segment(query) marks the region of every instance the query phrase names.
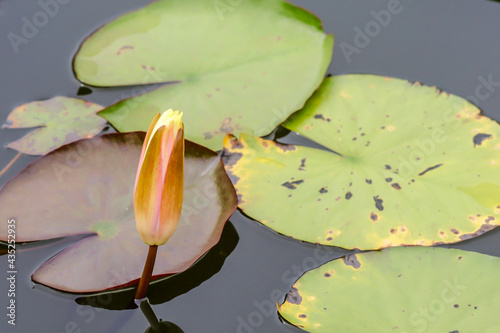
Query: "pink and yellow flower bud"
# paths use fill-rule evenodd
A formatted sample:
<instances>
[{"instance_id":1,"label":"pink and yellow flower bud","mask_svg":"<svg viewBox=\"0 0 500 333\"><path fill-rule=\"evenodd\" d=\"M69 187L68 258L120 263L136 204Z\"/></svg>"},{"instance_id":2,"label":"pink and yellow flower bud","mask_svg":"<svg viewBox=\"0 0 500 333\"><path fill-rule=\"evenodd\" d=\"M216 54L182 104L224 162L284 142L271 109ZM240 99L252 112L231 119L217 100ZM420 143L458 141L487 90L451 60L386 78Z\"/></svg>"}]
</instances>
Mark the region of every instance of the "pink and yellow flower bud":
<instances>
[{"instance_id":1,"label":"pink and yellow flower bud","mask_svg":"<svg viewBox=\"0 0 500 333\"><path fill-rule=\"evenodd\" d=\"M166 243L174 233L180 217L183 199L184 155L184 132L182 120L182 113L170 109L161 114L155 116L147 132L141 154L134 187L134 205L136 226L142 240L149 245L161 245Z\"/></svg>"}]
</instances>

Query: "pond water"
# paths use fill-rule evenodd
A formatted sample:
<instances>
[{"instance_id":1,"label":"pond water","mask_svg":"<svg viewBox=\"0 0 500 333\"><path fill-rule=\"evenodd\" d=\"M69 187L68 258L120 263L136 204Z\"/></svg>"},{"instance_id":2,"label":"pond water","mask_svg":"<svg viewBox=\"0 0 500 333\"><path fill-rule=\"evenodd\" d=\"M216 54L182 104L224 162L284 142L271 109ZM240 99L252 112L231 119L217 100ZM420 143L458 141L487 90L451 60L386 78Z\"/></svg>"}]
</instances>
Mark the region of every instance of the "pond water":
<instances>
[{"instance_id":1,"label":"pond water","mask_svg":"<svg viewBox=\"0 0 500 333\"><path fill-rule=\"evenodd\" d=\"M328 72L333 75L347 73L370 73L397 77L436 86L446 91L472 100L491 118L500 121L500 82L500 45L497 34L500 29L500 3L482 0L413 1L409 0L343 1L318 0L312 1L292 1L313 12L323 20L325 31L335 34L334 56ZM279 321L272 298L286 292L297 277L305 270L348 253L343 249L322 247L304 243L282 236L237 212L229 222L219 245L189 271L177 277L153 286L151 299L156 316L175 323L187 333L302 332ZM39 5L50 1L2 0L0 4L0 118L4 119L15 106L34 100L46 99L58 95L76 97L81 85L73 76L71 65L72 58L82 40L103 23L123 13L147 4L147 0L63 1L43 25L30 33L22 44L13 47L7 37L9 31L21 35L26 20L32 21L43 8ZM0 332L144 332L149 324L139 309L113 310L99 308L123 308L126 293L110 297L86 298L58 292L31 282L30 276L39 265L74 241L65 239L21 246L17 252L16 327L8 326L5 314L0 312ZM475 239L450 246L500 256L500 228ZM132 88L95 89L79 92L91 94L81 97L105 105L129 96ZM7 280L7 258L2 254L0 265L0 308L6 313L8 285ZM0 179L0 186L35 158L23 155ZM0 130L1 147L21 136L29 130L5 130ZM16 155L15 151L0 147L0 169ZM292 133L280 140L290 143L309 143ZM391 17L380 18L376 13L394 5ZM236 6L239 1L219 0ZM365 31L366 38L361 38L359 31ZM485 85L488 80L495 83Z\"/></svg>"}]
</instances>

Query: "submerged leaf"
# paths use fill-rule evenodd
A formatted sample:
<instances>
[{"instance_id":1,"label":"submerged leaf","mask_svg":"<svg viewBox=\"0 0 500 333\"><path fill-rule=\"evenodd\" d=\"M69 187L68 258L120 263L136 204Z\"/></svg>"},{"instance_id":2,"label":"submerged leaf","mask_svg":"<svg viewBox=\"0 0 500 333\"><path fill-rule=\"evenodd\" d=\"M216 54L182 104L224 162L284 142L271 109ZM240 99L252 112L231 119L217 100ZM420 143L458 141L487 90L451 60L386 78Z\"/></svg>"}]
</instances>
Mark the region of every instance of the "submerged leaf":
<instances>
[{"instance_id":1,"label":"submerged leaf","mask_svg":"<svg viewBox=\"0 0 500 333\"><path fill-rule=\"evenodd\" d=\"M35 155L43 155L63 145L85 138L91 138L100 132L105 125L106 120L96 115L103 107L97 104L74 98L62 97L58 96L48 100L31 102L20 106L14 109L9 115L7 119L7 124L3 127L10 128L23 128L38 127L21 138L7 145L7 147L14 149L26 154Z\"/></svg>"},{"instance_id":2,"label":"submerged leaf","mask_svg":"<svg viewBox=\"0 0 500 333\"><path fill-rule=\"evenodd\" d=\"M33 280L57 289L72 292L93 292L135 284L141 275L148 249L139 236L135 226L133 207L133 186L143 140L144 133L126 133L105 135L67 145L35 161L5 185L0 192L0 216L4 219L15 217L18 222L16 226L16 241L23 242L77 235L90 235L45 262L32 276ZM196 144L186 141L184 200L181 217L176 231L168 243L159 248L153 275L157 278L186 270L218 241L226 221L236 208L237 200L232 186L216 153ZM0 224L0 240L7 240L6 224Z\"/></svg>"},{"instance_id":3,"label":"submerged leaf","mask_svg":"<svg viewBox=\"0 0 500 333\"><path fill-rule=\"evenodd\" d=\"M229 137L225 141L224 161L240 198L240 208L247 214L280 233L310 242L349 248L374 249L402 245L429 245L456 242L477 236L500 225L500 126L494 121L482 115L476 107L462 98L440 92L433 88L410 83L406 81L369 75L346 75L326 79L321 87L311 98L303 109L292 116L283 126L314 140L331 151L292 145L283 145L245 135L239 140Z\"/></svg>"},{"instance_id":4,"label":"submerged leaf","mask_svg":"<svg viewBox=\"0 0 500 333\"><path fill-rule=\"evenodd\" d=\"M160 0L137 11L126 14L104 26L84 42L74 60L75 73L82 82L96 86L144 85L153 83L170 82L169 84L147 93L112 105L100 113L120 131L146 130L154 115L166 109L183 110L186 127L186 138L214 149L220 149L223 137L228 133L244 131L260 136L270 132L294 111L302 107L307 99L321 82L331 58L333 37L324 34L319 19L302 9L280 0L248 0L221 8L218 2L203 0L182 1Z\"/></svg>"},{"instance_id":5,"label":"submerged leaf","mask_svg":"<svg viewBox=\"0 0 500 333\"><path fill-rule=\"evenodd\" d=\"M498 316L500 305L498 298L500 287L497 281L500 271L500 259L482 254L452 249L415 247L411 248L392 248L376 252L356 254L332 261L303 275L293 286L284 303L279 308L279 312L287 321L309 332L319 333L370 332L451 332L487 332L492 333L500 331L500 320Z\"/></svg>"}]
</instances>

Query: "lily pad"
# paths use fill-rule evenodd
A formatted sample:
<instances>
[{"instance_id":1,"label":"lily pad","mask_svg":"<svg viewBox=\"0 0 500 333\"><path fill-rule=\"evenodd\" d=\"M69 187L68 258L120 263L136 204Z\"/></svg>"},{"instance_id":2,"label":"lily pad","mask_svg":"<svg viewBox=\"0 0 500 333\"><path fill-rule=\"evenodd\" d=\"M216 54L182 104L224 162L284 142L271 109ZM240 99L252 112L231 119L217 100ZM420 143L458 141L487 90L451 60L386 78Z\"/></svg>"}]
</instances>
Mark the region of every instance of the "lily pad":
<instances>
[{"instance_id":1,"label":"lily pad","mask_svg":"<svg viewBox=\"0 0 500 333\"><path fill-rule=\"evenodd\" d=\"M227 171L231 174L240 200L239 207L247 214L280 233L305 241L347 248L372 249L403 245L430 245L456 242L480 235L500 225L500 127L498 123L480 114L480 110L464 99L441 92L434 88L401 80L369 75L346 75L327 78L303 109L292 116L284 126L305 136L324 146L325 150L293 145L284 145L242 134L240 141L231 136L226 139L224 155Z\"/></svg>"},{"instance_id":2,"label":"lily pad","mask_svg":"<svg viewBox=\"0 0 500 333\"><path fill-rule=\"evenodd\" d=\"M78 79L89 85L104 86L142 85L165 82L170 83L148 93L122 101L99 112L119 131L147 130L149 123L155 114L169 108L183 110L183 120L186 125L186 138L214 149L221 149L223 137L228 133L248 132L260 136L270 132L294 111L300 109L307 99L320 84L331 58L333 37L324 34L319 19L302 9L280 0L247 0L221 6L220 2L203 0L181 1L162 0L153 3L139 10L124 15L104 26L84 42L74 60L74 69Z\"/></svg>"},{"instance_id":3,"label":"lily pad","mask_svg":"<svg viewBox=\"0 0 500 333\"><path fill-rule=\"evenodd\" d=\"M229 220L225 225L222 233L219 242L214 246L194 264L187 270L173 276L169 276L157 280L151 283L148 288L148 299L151 304L160 304L168 302L177 297L186 293L202 284L220 271L223 266L225 261L236 247L239 240L238 232ZM136 287L125 288L88 295L84 295L75 299L76 304L84 305L111 310L120 310L137 308L137 304L133 301L136 293Z\"/></svg>"},{"instance_id":4,"label":"lily pad","mask_svg":"<svg viewBox=\"0 0 500 333\"><path fill-rule=\"evenodd\" d=\"M35 155L43 155L63 145L85 138L90 138L98 134L105 126L106 120L96 115L103 107L100 105L79 99L58 96L48 100L31 102L20 106L16 108L9 114L5 128L25 128L38 127L21 138L7 145L7 147L14 149L26 154Z\"/></svg>"},{"instance_id":5,"label":"lily pad","mask_svg":"<svg viewBox=\"0 0 500 333\"><path fill-rule=\"evenodd\" d=\"M287 321L311 333L358 332L399 332L403 333L418 332L479 332L492 333L500 331L500 319L498 315L500 304L497 296L500 292L500 287L497 281L500 274L500 258L454 249L415 247L413 248L391 248L380 251L352 255L332 261L303 275L293 286L284 303L279 308L279 312Z\"/></svg>"},{"instance_id":6,"label":"lily pad","mask_svg":"<svg viewBox=\"0 0 500 333\"><path fill-rule=\"evenodd\" d=\"M133 189L144 133L116 133L79 141L63 147L35 161L5 185L0 192L0 216L4 219L16 217L16 242L24 242L78 235L90 235L45 262L32 276L33 280L56 289L75 293L92 292L127 286L137 283L141 275L148 249L139 236L135 225L133 207ZM193 143L186 141L184 200L181 217L176 231L167 244L160 246L153 274L155 279L186 270L218 241L226 221L236 209L237 201L234 190L217 153ZM0 240L7 240L6 223L0 226Z\"/></svg>"}]
</instances>

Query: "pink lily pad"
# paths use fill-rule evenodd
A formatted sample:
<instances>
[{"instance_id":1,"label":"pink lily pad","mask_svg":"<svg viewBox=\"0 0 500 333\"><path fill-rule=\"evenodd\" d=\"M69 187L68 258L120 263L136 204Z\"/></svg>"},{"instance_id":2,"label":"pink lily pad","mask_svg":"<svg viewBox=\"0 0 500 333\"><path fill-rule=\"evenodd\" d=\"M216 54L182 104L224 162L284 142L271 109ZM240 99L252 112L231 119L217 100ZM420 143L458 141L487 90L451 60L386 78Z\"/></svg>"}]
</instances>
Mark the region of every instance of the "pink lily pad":
<instances>
[{"instance_id":1,"label":"pink lily pad","mask_svg":"<svg viewBox=\"0 0 500 333\"><path fill-rule=\"evenodd\" d=\"M77 293L85 293L119 288L136 284L141 275L148 248L141 240L135 226L133 207L133 184L145 133L116 133L79 141L62 147L35 161L6 184L0 191L0 219L16 218L16 242L24 242L78 235L89 235L45 262L31 277L34 281L62 291ZM225 223L238 206L236 194L217 153L186 140L184 199L181 217L176 232L166 244L159 247L153 280L184 271L218 242ZM7 224L0 224L0 240L7 240Z\"/></svg>"},{"instance_id":2,"label":"pink lily pad","mask_svg":"<svg viewBox=\"0 0 500 333\"><path fill-rule=\"evenodd\" d=\"M63 145L85 138L91 138L98 134L106 124L106 120L96 115L103 107L100 105L79 99L58 96L48 100L31 102L17 107L9 114L5 128L26 128L37 127L35 129L19 139L6 146L26 154L35 155L43 155L58 148Z\"/></svg>"}]
</instances>

